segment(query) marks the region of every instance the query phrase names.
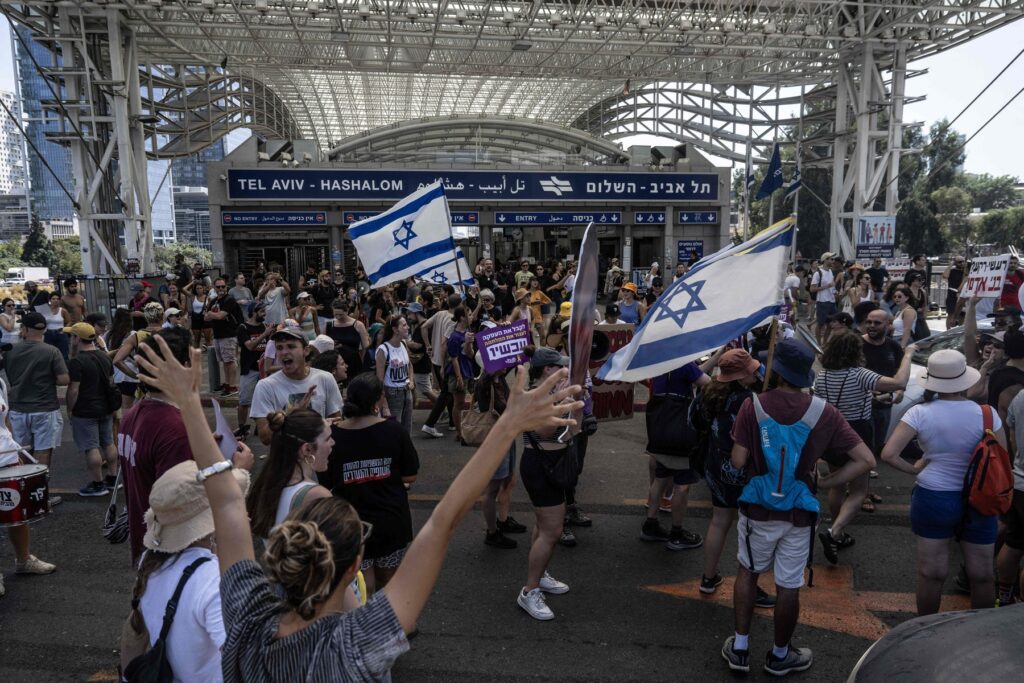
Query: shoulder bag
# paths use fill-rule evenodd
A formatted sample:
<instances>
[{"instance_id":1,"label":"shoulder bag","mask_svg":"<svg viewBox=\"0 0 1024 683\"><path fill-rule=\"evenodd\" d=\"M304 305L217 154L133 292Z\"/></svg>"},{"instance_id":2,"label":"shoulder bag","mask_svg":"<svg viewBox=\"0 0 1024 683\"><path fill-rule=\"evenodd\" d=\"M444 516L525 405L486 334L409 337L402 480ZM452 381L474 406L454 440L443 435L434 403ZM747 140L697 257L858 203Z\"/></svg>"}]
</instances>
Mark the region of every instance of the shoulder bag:
<instances>
[{"instance_id":1,"label":"shoulder bag","mask_svg":"<svg viewBox=\"0 0 1024 683\"><path fill-rule=\"evenodd\" d=\"M143 649L149 641L148 630L141 634L135 631L131 624L130 616L125 621L122 631L121 662L123 669L123 678L130 683L171 683L174 679L173 672L167 659L166 642L184 586L199 566L211 559L202 556L190 564L184 571L166 608L160 633L156 643L149 649L135 656L139 644L143 643ZM133 612L139 606L133 603Z\"/></svg>"},{"instance_id":2,"label":"shoulder bag","mask_svg":"<svg viewBox=\"0 0 1024 683\"><path fill-rule=\"evenodd\" d=\"M500 417L494 407L496 388L492 382L490 389L490 403L488 411L478 411L478 402L474 401L473 409L462 413L461 428L463 440L466 446L480 446L493 426Z\"/></svg>"}]
</instances>

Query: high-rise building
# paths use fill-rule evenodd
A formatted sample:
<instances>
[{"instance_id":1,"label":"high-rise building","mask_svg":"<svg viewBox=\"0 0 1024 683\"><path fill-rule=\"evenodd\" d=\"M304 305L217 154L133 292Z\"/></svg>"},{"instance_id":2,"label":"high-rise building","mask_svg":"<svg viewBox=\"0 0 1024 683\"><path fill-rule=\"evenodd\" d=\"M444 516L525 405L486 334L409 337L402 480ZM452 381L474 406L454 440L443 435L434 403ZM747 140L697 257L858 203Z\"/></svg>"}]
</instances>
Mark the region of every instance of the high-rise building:
<instances>
[{"instance_id":1,"label":"high-rise building","mask_svg":"<svg viewBox=\"0 0 1024 683\"><path fill-rule=\"evenodd\" d=\"M6 241L16 239L22 239L28 233L30 224L29 218L27 196L23 193L17 194L0 194L0 241Z\"/></svg>"},{"instance_id":2,"label":"high-rise building","mask_svg":"<svg viewBox=\"0 0 1024 683\"><path fill-rule=\"evenodd\" d=\"M149 160L147 166L148 191L151 198L151 208L153 239L155 245L167 245L172 244L176 241L175 216L173 194L173 179L172 162L165 160Z\"/></svg>"},{"instance_id":3,"label":"high-rise building","mask_svg":"<svg viewBox=\"0 0 1024 683\"><path fill-rule=\"evenodd\" d=\"M13 194L24 194L26 187L25 164L23 152L24 140L16 121L4 113L0 122L0 194L4 195ZM17 121L21 121L20 108L13 92L0 91L0 97L5 107Z\"/></svg>"},{"instance_id":4,"label":"high-rise building","mask_svg":"<svg viewBox=\"0 0 1024 683\"><path fill-rule=\"evenodd\" d=\"M57 124L48 120L41 101L54 99L45 79L38 72L32 58L43 67L56 67L61 65L48 49L32 40L30 31L23 27L14 28L30 48L30 52L24 49L18 37L12 36L17 58L17 71L22 107L27 122L26 135L32 143L28 148L28 163L31 209L42 220L61 219L70 220L74 214L71 200L61 187L61 182L69 193L74 191L71 157L69 149L46 139L46 131L58 131ZM44 158L52 171L47 169L39 155Z\"/></svg>"},{"instance_id":5,"label":"high-rise building","mask_svg":"<svg viewBox=\"0 0 1024 683\"><path fill-rule=\"evenodd\" d=\"M225 156L225 142L223 137L210 146L195 154L185 158L173 159L172 164L172 172L176 186L189 187L207 187L206 163L213 161L221 161Z\"/></svg>"},{"instance_id":6,"label":"high-rise building","mask_svg":"<svg viewBox=\"0 0 1024 683\"><path fill-rule=\"evenodd\" d=\"M176 237L178 242L192 244L207 249L211 249L210 226L210 213L208 199L208 190L206 186L198 187L176 186L173 193L173 203Z\"/></svg>"}]
</instances>

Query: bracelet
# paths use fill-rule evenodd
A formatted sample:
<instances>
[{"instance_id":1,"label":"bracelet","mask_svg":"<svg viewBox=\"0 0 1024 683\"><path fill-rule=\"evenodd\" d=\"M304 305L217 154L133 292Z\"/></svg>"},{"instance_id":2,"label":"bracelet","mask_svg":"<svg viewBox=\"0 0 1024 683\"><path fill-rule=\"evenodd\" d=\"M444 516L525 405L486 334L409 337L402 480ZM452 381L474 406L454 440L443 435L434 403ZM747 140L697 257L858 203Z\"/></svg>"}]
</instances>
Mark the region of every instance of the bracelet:
<instances>
[{"instance_id":1,"label":"bracelet","mask_svg":"<svg viewBox=\"0 0 1024 683\"><path fill-rule=\"evenodd\" d=\"M223 460L200 470L196 474L196 481L202 483L207 479L217 474L231 470L233 467L233 463L227 460Z\"/></svg>"}]
</instances>

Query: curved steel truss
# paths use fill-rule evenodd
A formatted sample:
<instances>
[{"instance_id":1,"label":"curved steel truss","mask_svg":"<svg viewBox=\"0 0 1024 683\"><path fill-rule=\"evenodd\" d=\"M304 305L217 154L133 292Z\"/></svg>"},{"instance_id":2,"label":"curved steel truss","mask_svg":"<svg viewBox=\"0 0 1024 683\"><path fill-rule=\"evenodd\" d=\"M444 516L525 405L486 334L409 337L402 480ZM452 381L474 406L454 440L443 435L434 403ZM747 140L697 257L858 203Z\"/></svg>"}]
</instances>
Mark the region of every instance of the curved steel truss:
<instances>
[{"instance_id":1,"label":"curved steel truss","mask_svg":"<svg viewBox=\"0 0 1024 683\"><path fill-rule=\"evenodd\" d=\"M616 163L626 158L616 144L581 131L536 120L511 117L477 116L449 116L417 119L380 127L349 137L329 151L331 160L356 162L403 162L457 161L477 163L551 164L580 163L589 164Z\"/></svg>"}]
</instances>

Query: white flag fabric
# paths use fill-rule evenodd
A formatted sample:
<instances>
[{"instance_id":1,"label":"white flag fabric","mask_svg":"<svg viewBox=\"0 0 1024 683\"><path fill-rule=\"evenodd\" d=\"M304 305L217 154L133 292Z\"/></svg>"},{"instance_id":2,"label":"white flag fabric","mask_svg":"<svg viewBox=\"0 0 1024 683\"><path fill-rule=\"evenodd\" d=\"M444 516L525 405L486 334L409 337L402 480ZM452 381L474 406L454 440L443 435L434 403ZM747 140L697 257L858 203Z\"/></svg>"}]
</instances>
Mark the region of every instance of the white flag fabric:
<instances>
[{"instance_id":1,"label":"white flag fabric","mask_svg":"<svg viewBox=\"0 0 1024 683\"><path fill-rule=\"evenodd\" d=\"M779 313L783 302L783 285L795 221L790 217L779 222L740 245L730 246L700 260L681 278L675 280L649 309L630 343L612 355L597 373L598 379L613 381L637 381L667 373L731 341Z\"/></svg>"},{"instance_id":2,"label":"white flag fabric","mask_svg":"<svg viewBox=\"0 0 1024 683\"><path fill-rule=\"evenodd\" d=\"M454 286L463 285L467 286L475 284L475 279L462 250L457 247L454 255L449 254L447 259L442 263L431 266L416 274L417 279L425 280L437 285L450 284Z\"/></svg>"},{"instance_id":3,"label":"white flag fabric","mask_svg":"<svg viewBox=\"0 0 1024 683\"><path fill-rule=\"evenodd\" d=\"M408 196L383 213L352 224L347 233L354 245L372 286L379 287L414 276L454 260L455 246L451 233L450 216L446 197L441 182L436 182Z\"/></svg>"}]
</instances>

